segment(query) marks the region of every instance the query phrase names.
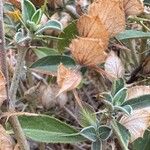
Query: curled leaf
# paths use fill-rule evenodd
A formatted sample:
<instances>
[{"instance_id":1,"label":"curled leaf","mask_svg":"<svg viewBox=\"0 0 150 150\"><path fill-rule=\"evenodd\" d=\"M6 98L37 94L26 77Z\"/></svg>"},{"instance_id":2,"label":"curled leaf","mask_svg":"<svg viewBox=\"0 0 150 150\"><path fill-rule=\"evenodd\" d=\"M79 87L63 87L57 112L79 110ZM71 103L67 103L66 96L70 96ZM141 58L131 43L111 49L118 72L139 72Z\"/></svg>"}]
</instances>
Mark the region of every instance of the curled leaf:
<instances>
[{"instance_id":1,"label":"curled leaf","mask_svg":"<svg viewBox=\"0 0 150 150\"><path fill-rule=\"evenodd\" d=\"M12 139L6 132L2 125L0 125L0 150L13 150L14 144Z\"/></svg>"},{"instance_id":2,"label":"curled leaf","mask_svg":"<svg viewBox=\"0 0 150 150\"><path fill-rule=\"evenodd\" d=\"M123 116L120 121L120 123L124 125L129 131L131 135L130 143L131 142L132 142L136 139L140 137L143 137L143 135L145 131L150 125L150 107L147 107L147 108L135 110L133 112L130 116Z\"/></svg>"},{"instance_id":3,"label":"curled leaf","mask_svg":"<svg viewBox=\"0 0 150 150\"><path fill-rule=\"evenodd\" d=\"M4 77L1 71L0 72L0 107L6 98L6 90L5 86L6 82Z\"/></svg>"},{"instance_id":4,"label":"curled leaf","mask_svg":"<svg viewBox=\"0 0 150 150\"><path fill-rule=\"evenodd\" d=\"M107 54L104 50L105 50L107 44L103 42L103 41L99 39L87 38L83 38L79 37L79 38L72 40L72 42L70 46L71 52L73 56L79 64L87 66L92 66L103 63L105 61Z\"/></svg>"},{"instance_id":5,"label":"curled leaf","mask_svg":"<svg viewBox=\"0 0 150 150\"><path fill-rule=\"evenodd\" d=\"M125 69L122 63L120 58L116 55L114 51L111 51L108 56L105 62L105 71L112 75L113 76L108 78L112 81L123 77L125 73Z\"/></svg>"},{"instance_id":6,"label":"curled leaf","mask_svg":"<svg viewBox=\"0 0 150 150\"><path fill-rule=\"evenodd\" d=\"M82 16L81 16L77 22L77 26L79 34L82 37L97 38L99 38L103 40L103 42L109 43L108 42L108 33L106 29L105 28L105 27L100 20L98 16L94 16L84 15Z\"/></svg>"},{"instance_id":7,"label":"curled leaf","mask_svg":"<svg viewBox=\"0 0 150 150\"><path fill-rule=\"evenodd\" d=\"M150 86L135 86L130 88L129 88L127 92L128 92L128 99L132 99L140 96L150 94Z\"/></svg>"},{"instance_id":8,"label":"curled leaf","mask_svg":"<svg viewBox=\"0 0 150 150\"><path fill-rule=\"evenodd\" d=\"M110 36L114 36L125 29L125 13L124 13L122 1L118 0L96 0L96 1L92 3L89 7L88 14L91 16L98 16L105 27L108 31Z\"/></svg>"},{"instance_id":9,"label":"curled leaf","mask_svg":"<svg viewBox=\"0 0 150 150\"><path fill-rule=\"evenodd\" d=\"M125 10L125 14L128 16L133 15L137 15L141 14L144 10L143 0L123 0L123 6Z\"/></svg>"},{"instance_id":10,"label":"curled leaf","mask_svg":"<svg viewBox=\"0 0 150 150\"><path fill-rule=\"evenodd\" d=\"M56 95L59 95L64 92L67 91L69 91L75 89L80 83L82 79L82 77L80 73L76 70L72 70L67 68L62 64L60 64L58 68L57 79L57 81L58 85L62 88L58 91L60 92Z\"/></svg>"}]
</instances>

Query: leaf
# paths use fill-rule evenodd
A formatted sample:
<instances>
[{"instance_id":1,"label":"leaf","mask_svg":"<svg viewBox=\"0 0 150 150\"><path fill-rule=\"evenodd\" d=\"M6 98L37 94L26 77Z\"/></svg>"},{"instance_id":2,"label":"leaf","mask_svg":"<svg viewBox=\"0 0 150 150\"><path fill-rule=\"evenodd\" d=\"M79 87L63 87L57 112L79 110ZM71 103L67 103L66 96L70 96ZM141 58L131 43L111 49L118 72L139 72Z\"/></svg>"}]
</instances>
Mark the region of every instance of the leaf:
<instances>
[{"instance_id":1,"label":"leaf","mask_svg":"<svg viewBox=\"0 0 150 150\"><path fill-rule=\"evenodd\" d=\"M36 11L33 15L31 19L31 21L35 23L36 25L40 23L42 16L42 11L43 10L40 9L36 10Z\"/></svg>"},{"instance_id":2,"label":"leaf","mask_svg":"<svg viewBox=\"0 0 150 150\"><path fill-rule=\"evenodd\" d=\"M137 15L141 14L144 10L143 0L123 0L123 6L125 10L126 15L128 16L133 15Z\"/></svg>"},{"instance_id":3,"label":"leaf","mask_svg":"<svg viewBox=\"0 0 150 150\"><path fill-rule=\"evenodd\" d=\"M98 141L92 142L91 149L92 150L102 150L102 142L100 140L96 140Z\"/></svg>"},{"instance_id":4,"label":"leaf","mask_svg":"<svg viewBox=\"0 0 150 150\"><path fill-rule=\"evenodd\" d=\"M150 107L147 107L149 108L145 108L132 111L134 112L129 116L123 116L120 121L120 123L124 125L129 131L131 134L131 140L129 141L133 142L136 139L140 137L143 137L143 135L145 131L150 125Z\"/></svg>"},{"instance_id":5,"label":"leaf","mask_svg":"<svg viewBox=\"0 0 150 150\"><path fill-rule=\"evenodd\" d=\"M58 49L60 52L64 52L66 47L68 47L71 41L77 34L76 22L74 21L70 23L63 31L59 36L59 38L62 38L62 40L59 40L58 43Z\"/></svg>"},{"instance_id":6,"label":"leaf","mask_svg":"<svg viewBox=\"0 0 150 150\"><path fill-rule=\"evenodd\" d=\"M132 143L132 149L135 150L149 150L150 144L150 131L146 130L144 134L143 138L139 138Z\"/></svg>"},{"instance_id":7,"label":"leaf","mask_svg":"<svg viewBox=\"0 0 150 150\"><path fill-rule=\"evenodd\" d=\"M0 125L0 149L3 150L13 150L14 144L14 142L10 135L8 135L6 131L3 127L4 126Z\"/></svg>"},{"instance_id":8,"label":"leaf","mask_svg":"<svg viewBox=\"0 0 150 150\"><path fill-rule=\"evenodd\" d=\"M0 107L4 101L5 101L7 97L6 94L6 90L5 86L6 82L4 76L0 70Z\"/></svg>"},{"instance_id":9,"label":"leaf","mask_svg":"<svg viewBox=\"0 0 150 150\"><path fill-rule=\"evenodd\" d=\"M31 69L42 73L51 74L57 71L57 69L59 64L62 63L66 66L70 67L74 67L75 65L75 63L73 59L67 56L63 55L50 55L52 56L47 56L40 59L33 63L30 67Z\"/></svg>"},{"instance_id":10,"label":"leaf","mask_svg":"<svg viewBox=\"0 0 150 150\"><path fill-rule=\"evenodd\" d=\"M110 102L112 102L113 98L111 94L112 93L108 93L104 92L100 95L102 95L102 97L106 98L104 99Z\"/></svg>"},{"instance_id":11,"label":"leaf","mask_svg":"<svg viewBox=\"0 0 150 150\"><path fill-rule=\"evenodd\" d=\"M22 13L22 17L25 23L27 20L31 20L32 17L36 10L35 6L28 0L23 0L21 1L21 5L22 9L21 7Z\"/></svg>"},{"instance_id":12,"label":"leaf","mask_svg":"<svg viewBox=\"0 0 150 150\"><path fill-rule=\"evenodd\" d=\"M130 105L126 105L124 106L120 107L122 106L114 106L114 110L116 111L120 111L126 114L126 115L130 115L131 114L133 110L131 106Z\"/></svg>"},{"instance_id":13,"label":"leaf","mask_svg":"<svg viewBox=\"0 0 150 150\"><path fill-rule=\"evenodd\" d=\"M83 127L92 126L97 127L98 120L97 120L95 112L93 108L94 107L92 107L88 104L86 102L82 102L82 107L80 107L78 113L79 111L79 120L81 124Z\"/></svg>"},{"instance_id":14,"label":"leaf","mask_svg":"<svg viewBox=\"0 0 150 150\"><path fill-rule=\"evenodd\" d=\"M107 126L103 125L101 125L98 129L98 137L102 140L106 140L111 136L112 132L111 128Z\"/></svg>"},{"instance_id":15,"label":"leaf","mask_svg":"<svg viewBox=\"0 0 150 150\"><path fill-rule=\"evenodd\" d=\"M126 100L127 94L127 89L125 88L123 88L117 92L113 98L113 104L119 106Z\"/></svg>"},{"instance_id":16,"label":"leaf","mask_svg":"<svg viewBox=\"0 0 150 150\"><path fill-rule=\"evenodd\" d=\"M123 79L121 77L120 79L113 81L111 92L111 95L114 96L115 96L116 93L123 88L124 88L125 84Z\"/></svg>"},{"instance_id":17,"label":"leaf","mask_svg":"<svg viewBox=\"0 0 150 150\"><path fill-rule=\"evenodd\" d=\"M82 77L80 73L76 69L72 70L67 68L62 64L61 63L58 67L57 78L57 82L60 87L60 89L58 93L58 95L59 95L64 92L67 91L73 90L73 89L77 88L77 87L80 83L82 79Z\"/></svg>"},{"instance_id":18,"label":"leaf","mask_svg":"<svg viewBox=\"0 0 150 150\"><path fill-rule=\"evenodd\" d=\"M49 21L40 27L35 33L35 35L42 34L43 32L47 30L51 30L62 31L62 25L59 21L55 20L49 20Z\"/></svg>"},{"instance_id":19,"label":"leaf","mask_svg":"<svg viewBox=\"0 0 150 150\"><path fill-rule=\"evenodd\" d=\"M121 146L123 150L128 150L128 146L130 137L130 133L129 132L123 125L118 122L114 120L113 120L111 124L115 134L116 134L117 138L118 139Z\"/></svg>"},{"instance_id":20,"label":"leaf","mask_svg":"<svg viewBox=\"0 0 150 150\"><path fill-rule=\"evenodd\" d=\"M90 38L83 38L79 37L79 38L72 40L71 44L70 45L70 49L72 54L75 59L79 64L87 66L91 66L103 63L105 60L107 55L105 51L106 43L103 43L102 40Z\"/></svg>"},{"instance_id":21,"label":"leaf","mask_svg":"<svg viewBox=\"0 0 150 150\"><path fill-rule=\"evenodd\" d=\"M132 99L137 97L145 95L149 95L150 93L150 86L135 86L127 89L129 90L127 91L128 93L128 99Z\"/></svg>"},{"instance_id":22,"label":"leaf","mask_svg":"<svg viewBox=\"0 0 150 150\"><path fill-rule=\"evenodd\" d=\"M96 131L94 127L92 126L88 126L90 127L83 128L80 132L80 134L91 141L95 142L97 139Z\"/></svg>"},{"instance_id":23,"label":"leaf","mask_svg":"<svg viewBox=\"0 0 150 150\"><path fill-rule=\"evenodd\" d=\"M23 42L32 40L30 39L32 38L28 36L24 36L22 32L17 32L14 37L14 41L18 44L21 44Z\"/></svg>"},{"instance_id":24,"label":"leaf","mask_svg":"<svg viewBox=\"0 0 150 150\"><path fill-rule=\"evenodd\" d=\"M43 115L41 116L25 116L19 117L19 120L24 131L27 137L32 139L33 140L38 142L53 143L75 143L85 141L85 138L77 133L79 132L77 131L72 127L67 124L64 123L55 118Z\"/></svg>"},{"instance_id":25,"label":"leaf","mask_svg":"<svg viewBox=\"0 0 150 150\"><path fill-rule=\"evenodd\" d=\"M148 107L150 106L150 95L144 95L134 98L128 100L123 103L122 106L129 105L134 109L139 109L143 108Z\"/></svg>"},{"instance_id":26,"label":"leaf","mask_svg":"<svg viewBox=\"0 0 150 150\"><path fill-rule=\"evenodd\" d=\"M127 30L125 31L120 33L115 37L119 40L125 40L129 39L144 38L150 38L150 32L146 32L133 30Z\"/></svg>"},{"instance_id":27,"label":"leaf","mask_svg":"<svg viewBox=\"0 0 150 150\"><path fill-rule=\"evenodd\" d=\"M77 26L78 30L80 36L83 37L95 38L102 39L102 41L108 43L108 33L105 27L100 20L98 16L94 16L92 17L88 15L82 15L77 22Z\"/></svg>"},{"instance_id":28,"label":"leaf","mask_svg":"<svg viewBox=\"0 0 150 150\"><path fill-rule=\"evenodd\" d=\"M38 47L32 50L36 53L36 55L39 57L37 58L41 58L52 55L58 55L59 54L57 50L52 48L44 47Z\"/></svg>"},{"instance_id":29,"label":"leaf","mask_svg":"<svg viewBox=\"0 0 150 150\"><path fill-rule=\"evenodd\" d=\"M120 1L101 0L96 0L98 1L95 1L89 6L88 15L93 16L98 16L105 27L109 33L109 34L111 37L114 36L125 29L125 17L124 10L122 6L122 2Z\"/></svg>"},{"instance_id":30,"label":"leaf","mask_svg":"<svg viewBox=\"0 0 150 150\"><path fill-rule=\"evenodd\" d=\"M120 78L124 78L123 77L125 73L125 69L123 63L122 63L120 58L118 57L114 51L111 51L108 56L106 60L104 65L105 71L112 75L113 76L111 76L108 78L112 81ZM114 78L109 78L112 77Z\"/></svg>"}]
</instances>

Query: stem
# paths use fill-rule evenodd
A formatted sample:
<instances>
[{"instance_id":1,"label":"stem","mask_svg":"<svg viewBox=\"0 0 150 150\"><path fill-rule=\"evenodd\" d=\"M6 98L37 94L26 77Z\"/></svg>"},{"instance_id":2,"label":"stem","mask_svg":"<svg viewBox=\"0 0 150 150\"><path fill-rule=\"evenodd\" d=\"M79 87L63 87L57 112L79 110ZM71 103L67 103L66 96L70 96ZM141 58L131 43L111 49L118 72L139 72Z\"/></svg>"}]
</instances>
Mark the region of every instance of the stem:
<instances>
[{"instance_id":1,"label":"stem","mask_svg":"<svg viewBox=\"0 0 150 150\"><path fill-rule=\"evenodd\" d=\"M82 103L80 98L79 97L77 92L75 88L74 90L72 90L73 93L76 100L76 101L80 107L81 108L83 109Z\"/></svg>"},{"instance_id":2,"label":"stem","mask_svg":"<svg viewBox=\"0 0 150 150\"><path fill-rule=\"evenodd\" d=\"M12 101L14 102L16 99L16 95L18 87L19 81L22 71L24 63L24 61L27 50L23 49L25 48L19 47L18 46L18 50L17 63L15 69L15 70L12 80L10 88L10 94L9 92ZM13 103L12 105L14 105Z\"/></svg>"},{"instance_id":3,"label":"stem","mask_svg":"<svg viewBox=\"0 0 150 150\"><path fill-rule=\"evenodd\" d=\"M111 124L114 132L115 134L116 135L121 147L122 147L122 150L129 150L126 145L122 138L122 136L119 131L118 128L118 127L115 120L112 120Z\"/></svg>"},{"instance_id":4,"label":"stem","mask_svg":"<svg viewBox=\"0 0 150 150\"><path fill-rule=\"evenodd\" d=\"M8 71L6 59L5 43L4 32L3 17L3 2L4 1L0 0L0 65L1 65L0 67L6 79L7 84L6 85L7 101L7 108L9 104L9 91L8 93L9 89L9 82Z\"/></svg>"},{"instance_id":5,"label":"stem","mask_svg":"<svg viewBox=\"0 0 150 150\"><path fill-rule=\"evenodd\" d=\"M13 83L11 86L11 90L12 90L9 94L9 84L8 71L6 60L5 42L4 28L3 21L3 0L0 0L0 57L2 72L3 72L7 82L6 88L7 96L7 102L9 102L9 97L13 99L14 100L15 100L15 96L13 95L16 95L17 88L18 86ZM11 116L13 117L10 117L9 121L12 127L17 140L19 145L20 145L21 150L29 150L29 147L26 139L19 122L17 117L15 116ZM14 112L15 108L13 104L11 109L7 108L10 113L12 109ZM13 90L12 89L14 88L13 84L14 85L16 86L16 90ZM14 75L14 78L17 76L19 75ZM14 79L13 82L17 81ZM21 65L18 65L18 69L19 67ZM14 73L16 74L17 71ZM19 82L15 83L18 84L18 83ZM17 68L15 69L17 70ZM22 60L21 61L22 63Z\"/></svg>"},{"instance_id":6,"label":"stem","mask_svg":"<svg viewBox=\"0 0 150 150\"><path fill-rule=\"evenodd\" d=\"M18 87L19 81L22 71L25 57L27 50L23 49L25 48L19 47L18 50L17 63L15 69L15 70L11 84L10 91L9 95L10 93L11 102L9 111L14 111L15 109L15 105L14 103L16 99L16 95ZM21 148L21 150L29 150L29 146L27 142L26 138L24 134L18 119L17 116L11 116L9 120L14 132L14 133Z\"/></svg>"}]
</instances>

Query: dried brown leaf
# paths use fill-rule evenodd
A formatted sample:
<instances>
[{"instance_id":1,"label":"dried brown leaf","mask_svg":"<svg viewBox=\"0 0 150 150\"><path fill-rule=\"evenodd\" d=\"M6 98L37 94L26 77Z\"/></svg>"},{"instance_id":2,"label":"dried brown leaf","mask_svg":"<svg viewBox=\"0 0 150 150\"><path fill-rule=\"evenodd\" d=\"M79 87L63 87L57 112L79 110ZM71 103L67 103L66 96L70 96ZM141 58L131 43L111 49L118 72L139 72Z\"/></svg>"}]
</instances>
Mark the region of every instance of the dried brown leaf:
<instances>
[{"instance_id":1,"label":"dried brown leaf","mask_svg":"<svg viewBox=\"0 0 150 150\"><path fill-rule=\"evenodd\" d=\"M137 15L141 14L144 10L143 0L123 0L123 5L125 10L125 14L128 16L133 15Z\"/></svg>"},{"instance_id":2,"label":"dried brown leaf","mask_svg":"<svg viewBox=\"0 0 150 150\"><path fill-rule=\"evenodd\" d=\"M82 77L80 73L75 69L76 70L72 70L67 68L62 64L60 64L58 68L57 79L57 81L58 85L62 88L59 91L58 95L59 95L64 92L67 91L69 91L75 89L80 83L82 79Z\"/></svg>"},{"instance_id":3,"label":"dried brown leaf","mask_svg":"<svg viewBox=\"0 0 150 150\"><path fill-rule=\"evenodd\" d=\"M59 85L52 85L54 84L48 85L43 83L39 83L38 85L32 87L26 91L24 95L25 99L29 101L31 104L31 101L34 105L35 106L42 106L47 109L49 109L56 106L56 105L60 105L58 106L63 107L66 103L68 99L67 94L65 92L60 94L60 95L56 97L56 96L58 93L60 89L58 86Z\"/></svg>"},{"instance_id":4,"label":"dried brown leaf","mask_svg":"<svg viewBox=\"0 0 150 150\"><path fill-rule=\"evenodd\" d=\"M10 135L7 134L5 129L4 129L2 125L0 125L0 150L13 150L14 144L12 139Z\"/></svg>"},{"instance_id":5,"label":"dried brown leaf","mask_svg":"<svg viewBox=\"0 0 150 150\"><path fill-rule=\"evenodd\" d=\"M40 94L41 92L40 97L42 98L40 98L42 106L47 109L54 107L57 105L61 106L59 107L64 107L64 106L67 102L68 98L66 92L60 93L56 98L56 96L58 93L60 89L58 86L54 85L42 85L40 88Z\"/></svg>"},{"instance_id":6,"label":"dried brown leaf","mask_svg":"<svg viewBox=\"0 0 150 150\"><path fill-rule=\"evenodd\" d=\"M6 98L6 90L5 86L6 82L4 77L1 71L0 72L0 107Z\"/></svg>"},{"instance_id":7,"label":"dried brown leaf","mask_svg":"<svg viewBox=\"0 0 150 150\"><path fill-rule=\"evenodd\" d=\"M70 46L71 52L73 56L79 64L87 66L92 66L103 63L105 61L107 54L105 51L105 50L107 46L107 44L103 42L103 41L99 39L87 38L83 38L79 37L79 38L72 40L72 41Z\"/></svg>"},{"instance_id":8,"label":"dried brown leaf","mask_svg":"<svg viewBox=\"0 0 150 150\"><path fill-rule=\"evenodd\" d=\"M120 121L120 123L124 125L129 131L131 133L131 137L130 142L132 142L136 139L140 137L143 137L143 135L145 131L150 125L150 107L147 107L147 108L135 110L133 112L130 116L123 116Z\"/></svg>"},{"instance_id":9,"label":"dried brown leaf","mask_svg":"<svg viewBox=\"0 0 150 150\"><path fill-rule=\"evenodd\" d=\"M150 94L150 86L135 86L128 89L128 99L130 99L138 97L144 95Z\"/></svg>"},{"instance_id":10,"label":"dried brown leaf","mask_svg":"<svg viewBox=\"0 0 150 150\"><path fill-rule=\"evenodd\" d=\"M109 77L109 79L112 81L119 78L122 78L123 77L125 73L125 69L122 63L120 58L118 57L114 51L111 51L108 56L105 62L105 66L103 67L105 67L105 71L113 76L111 77L113 78Z\"/></svg>"},{"instance_id":11,"label":"dried brown leaf","mask_svg":"<svg viewBox=\"0 0 150 150\"><path fill-rule=\"evenodd\" d=\"M82 37L97 38L99 38L104 42L108 43L109 38L108 37L108 33L106 29L100 20L98 16L97 17L95 16L92 17L88 15L85 15L81 16L77 22L77 26L79 34Z\"/></svg>"},{"instance_id":12,"label":"dried brown leaf","mask_svg":"<svg viewBox=\"0 0 150 150\"><path fill-rule=\"evenodd\" d=\"M125 29L125 15L123 7L123 2L120 0L96 0L96 1L92 3L89 7L88 14L91 16L98 16L105 27L108 31L110 36L114 36Z\"/></svg>"}]
</instances>

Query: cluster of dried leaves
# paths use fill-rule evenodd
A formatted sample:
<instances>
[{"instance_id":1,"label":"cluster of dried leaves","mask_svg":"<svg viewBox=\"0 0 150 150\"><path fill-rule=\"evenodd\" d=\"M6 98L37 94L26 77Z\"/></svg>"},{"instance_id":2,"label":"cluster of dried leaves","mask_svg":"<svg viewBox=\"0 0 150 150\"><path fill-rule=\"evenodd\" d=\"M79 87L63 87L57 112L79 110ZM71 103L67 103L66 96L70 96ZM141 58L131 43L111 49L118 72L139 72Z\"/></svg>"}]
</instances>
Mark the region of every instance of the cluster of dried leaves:
<instances>
[{"instance_id":1,"label":"cluster of dried leaves","mask_svg":"<svg viewBox=\"0 0 150 150\"><path fill-rule=\"evenodd\" d=\"M134 0L100 0L96 0L90 5L89 5L87 14L83 14L78 20L77 23L77 27L79 35L80 36L75 39L73 39L70 45L70 49L73 56L78 64L83 65L89 67L94 67L99 64L101 64L106 61L105 65L105 69L110 75L111 73L110 80L113 80L120 77L123 77L125 71L124 70L122 66L121 60L118 57L114 52L109 53L111 54L106 53L106 50L108 46L109 40L112 37L125 30L126 18L126 16L133 15L137 15L142 12L143 12L144 8L143 7L143 3L138 0L134 1ZM62 75L64 79L69 81L70 80L71 89L76 88L81 81L81 77L78 75L79 73L74 74L73 78L78 78L78 83L77 81L78 84L75 84L76 81L74 81L68 78L68 75L65 79L64 76L64 72ZM61 91L65 91L70 90L70 87L67 89L58 82L61 88ZM64 69L61 64L58 70L58 73L59 79L61 75L59 70Z\"/></svg>"}]
</instances>

